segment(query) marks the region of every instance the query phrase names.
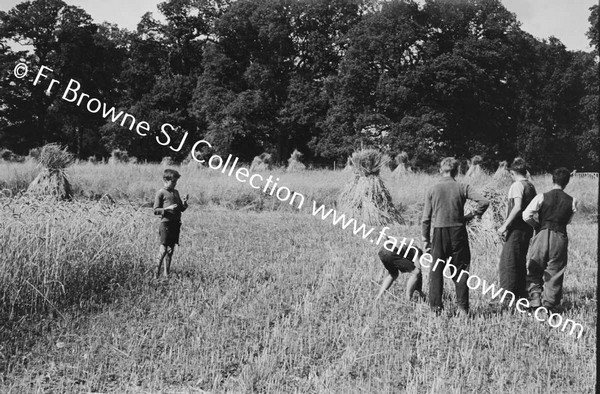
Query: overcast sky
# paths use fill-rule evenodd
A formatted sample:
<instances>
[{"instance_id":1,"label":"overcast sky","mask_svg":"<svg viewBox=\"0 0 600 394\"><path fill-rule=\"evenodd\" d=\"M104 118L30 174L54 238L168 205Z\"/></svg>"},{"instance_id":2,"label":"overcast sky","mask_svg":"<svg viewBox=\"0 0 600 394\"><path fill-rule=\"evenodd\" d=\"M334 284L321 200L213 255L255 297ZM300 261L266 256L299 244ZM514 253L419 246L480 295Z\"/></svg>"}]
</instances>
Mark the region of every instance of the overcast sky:
<instances>
[{"instance_id":1,"label":"overcast sky","mask_svg":"<svg viewBox=\"0 0 600 394\"><path fill-rule=\"evenodd\" d=\"M589 42L585 34L590 26L588 20L590 7L598 2L596 0L501 0L507 9L515 13L518 20L522 22L522 29L539 38L557 37L568 49L590 51ZM107 21L129 29L134 30L142 15L148 11L158 14L156 6L161 0L65 0L69 4L79 6L88 12L96 22ZM0 10L7 11L15 5L22 2L21 0L0 0Z\"/></svg>"}]
</instances>

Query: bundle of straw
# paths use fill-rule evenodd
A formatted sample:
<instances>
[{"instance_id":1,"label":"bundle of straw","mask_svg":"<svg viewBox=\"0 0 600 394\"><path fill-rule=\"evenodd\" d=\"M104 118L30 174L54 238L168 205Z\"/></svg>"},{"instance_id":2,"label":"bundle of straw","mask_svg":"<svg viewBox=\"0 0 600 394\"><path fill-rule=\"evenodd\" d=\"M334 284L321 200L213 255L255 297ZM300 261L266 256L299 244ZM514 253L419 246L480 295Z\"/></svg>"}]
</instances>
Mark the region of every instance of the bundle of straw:
<instances>
[{"instance_id":1,"label":"bundle of straw","mask_svg":"<svg viewBox=\"0 0 600 394\"><path fill-rule=\"evenodd\" d=\"M385 157L378 151L371 149L366 149L354 153L351 160L355 175L353 181L344 188L338 200L338 210L354 218L357 222L375 226L404 222L400 214L393 204L391 196L379 175L381 170L387 163Z\"/></svg>"},{"instance_id":2,"label":"bundle of straw","mask_svg":"<svg viewBox=\"0 0 600 394\"><path fill-rule=\"evenodd\" d=\"M254 157L254 158L251 164L250 171L254 172L259 171L266 171L271 170L272 160L272 156L269 154L265 152L258 156Z\"/></svg>"},{"instance_id":3,"label":"bundle of straw","mask_svg":"<svg viewBox=\"0 0 600 394\"><path fill-rule=\"evenodd\" d=\"M39 156L38 160L41 166L48 170L53 171L63 171L67 167L74 163L74 159L73 155L66 150L66 148L62 148L57 144L46 144L42 149Z\"/></svg>"},{"instance_id":4,"label":"bundle of straw","mask_svg":"<svg viewBox=\"0 0 600 394\"><path fill-rule=\"evenodd\" d=\"M27 157L30 158L37 160L39 157L41 152L41 148L33 148L29 150Z\"/></svg>"},{"instance_id":5,"label":"bundle of straw","mask_svg":"<svg viewBox=\"0 0 600 394\"><path fill-rule=\"evenodd\" d=\"M72 196L72 190L65 172L65 169L74 162L74 157L65 148L61 148L58 144L47 144L41 150L38 160L39 164L43 169L28 187L27 193L40 196L51 196L60 199L70 199Z\"/></svg>"},{"instance_id":6,"label":"bundle of straw","mask_svg":"<svg viewBox=\"0 0 600 394\"><path fill-rule=\"evenodd\" d=\"M307 168L306 167L300 160L302 158L303 154L297 150L295 149L288 160L288 164L287 171L290 172L298 172L303 171Z\"/></svg>"},{"instance_id":7,"label":"bundle of straw","mask_svg":"<svg viewBox=\"0 0 600 394\"><path fill-rule=\"evenodd\" d=\"M507 161L501 161L499 164L497 171L494 173L493 178L496 179L509 178L510 180L510 173L508 169L508 165Z\"/></svg>"},{"instance_id":8,"label":"bundle of straw","mask_svg":"<svg viewBox=\"0 0 600 394\"><path fill-rule=\"evenodd\" d=\"M349 158L348 156L346 164L343 170L343 172L352 172L353 170L352 164L352 160L350 156Z\"/></svg>"},{"instance_id":9,"label":"bundle of straw","mask_svg":"<svg viewBox=\"0 0 600 394\"><path fill-rule=\"evenodd\" d=\"M485 172L481 166L482 161L483 161L481 156L475 154L469 163L470 165L468 170L465 176L468 177L474 177L472 178L480 177L486 175Z\"/></svg>"},{"instance_id":10,"label":"bundle of straw","mask_svg":"<svg viewBox=\"0 0 600 394\"><path fill-rule=\"evenodd\" d=\"M108 163L109 164L113 165L119 163L127 163L129 160L128 152L124 150L114 149L111 153L111 157L109 158Z\"/></svg>"},{"instance_id":11,"label":"bundle of straw","mask_svg":"<svg viewBox=\"0 0 600 394\"><path fill-rule=\"evenodd\" d=\"M408 156L407 152L404 151L396 155L395 159L397 166L392 173L393 178L399 178L408 173L412 172L411 168L408 164Z\"/></svg>"},{"instance_id":12,"label":"bundle of straw","mask_svg":"<svg viewBox=\"0 0 600 394\"><path fill-rule=\"evenodd\" d=\"M506 195L512 181L510 178L502 177L493 179L484 186L481 191L484 197L490 201L490 206L481 218L472 220L467 227L469 233L472 239L488 248L492 248L501 244L501 240L496 231L503 224L506 213L508 201ZM465 212L472 211L475 207L475 203L471 201L467 201L465 205Z\"/></svg>"},{"instance_id":13,"label":"bundle of straw","mask_svg":"<svg viewBox=\"0 0 600 394\"><path fill-rule=\"evenodd\" d=\"M161 165L164 167L169 166L173 166L177 165L176 161L172 158L169 156L165 156L161 161Z\"/></svg>"}]
</instances>

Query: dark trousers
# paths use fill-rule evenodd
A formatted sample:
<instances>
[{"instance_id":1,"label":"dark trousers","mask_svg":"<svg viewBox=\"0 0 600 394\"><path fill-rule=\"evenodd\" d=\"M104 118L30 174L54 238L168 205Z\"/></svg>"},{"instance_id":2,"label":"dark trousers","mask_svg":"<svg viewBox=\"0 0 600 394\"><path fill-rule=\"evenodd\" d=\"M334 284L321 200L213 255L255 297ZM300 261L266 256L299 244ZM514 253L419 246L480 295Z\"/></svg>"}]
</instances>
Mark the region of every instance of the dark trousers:
<instances>
[{"instance_id":1,"label":"dark trousers","mask_svg":"<svg viewBox=\"0 0 600 394\"><path fill-rule=\"evenodd\" d=\"M457 303L460 309L468 310L469 306L469 298L467 282L468 274L459 275L464 270L468 270L470 262L470 252L466 227L465 226L456 227L434 228L432 242L432 251L433 261L429 277L429 300L431 308L435 310L440 310L443 306L442 299L444 278L443 273L444 269L448 263L448 258L452 258L449 263L456 267L456 272L452 278L455 284L457 300ZM447 275L452 275L454 269L447 269ZM439 262L436 267L436 263L440 258L444 262ZM460 277L460 281L456 280Z\"/></svg>"},{"instance_id":2,"label":"dark trousers","mask_svg":"<svg viewBox=\"0 0 600 394\"><path fill-rule=\"evenodd\" d=\"M516 298L527 298L526 280L527 272L527 254L529 247L529 243L533 234L533 228L525 229L516 228L508 231L507 237L500 256L499 269L499 281L500 287L515 294Z\"/></svg>"},{"instance_id":3,"label":"dark trousers","mask_svg":"<svg viewBox=\"0 0 600 394\"><path fill-rule=\"evenodd\" d=\"M567 235L559 232L547 229L543 229L533 238L529 252L527 268L527 286L530 298L538 297L541 292L544 307L554 307L560 304L562 298L564 273L566 268L567 262L568 239Z\"/></svg>"}]
</instances>

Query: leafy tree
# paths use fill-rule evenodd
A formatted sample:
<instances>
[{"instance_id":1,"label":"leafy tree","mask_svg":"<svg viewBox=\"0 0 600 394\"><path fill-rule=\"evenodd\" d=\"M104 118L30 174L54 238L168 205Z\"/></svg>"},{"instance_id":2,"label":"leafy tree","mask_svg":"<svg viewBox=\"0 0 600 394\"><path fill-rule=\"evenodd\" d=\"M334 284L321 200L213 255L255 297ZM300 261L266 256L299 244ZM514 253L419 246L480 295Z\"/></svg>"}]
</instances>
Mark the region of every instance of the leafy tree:
<instances>
[{"instance_id":1,"label":"leafy tree","mask_svg":"<svg viewBox=\"0 0 600 394\"><path fill-rule=\"evenodd\" d=\"M113 75L119 72L119 57L121 53L114 46L113 42L102 34L98 26L92 23L91 17L82 9L68 5L60 0L37 0L20 3L8 12L0 14L1 25L0 36L4 40L11 40L32 48L32 52L19 54L30 67L28 79L14 82L18 87L5 93L3 99L10 102L27 96L27 106L10 108L4 113L11 127L4 132L12 134L17 133L25 136L27 140L14 141L16 150L24 153L29 148L51 141L67 143L80 156L96 153L99 137L96 131L101 121L94 115L61 99L57 92L63 90L71 78L81 83L81 90L101 100L110 97L113 86ZM46 66L52 69L51 77L61 81L61 89L55 88L55 92L49 95L45 93L47 82L33 86L32 82L40 66ZM26 116L21 112L26 108ZM16 88L21 92L15 93Z\"/></svg>"},{"instance_id":2,"label":"leafy tree","mask_svg":"<svg viewBox=\"0 0 600 394\"><path fill-rule=\"evenodd\" d=\"M599 7L596 3L596 5L590 7L590 15L588 19L591 25L587 32L587 36L590 41L590 45L598 54L599 32Z\"/></svg>"},{"instance_id":3,"label":"leafy tree","mask_svg":"<svg viewBox=\"0 0 600 394\"><path fill-rule=\"evenodd\" d=\"M192 144L205 132L204 122L196 118L191 110L192 97L204 64L203 53L206 43L213 39L214 23L226 5L227 1L195 0L168 0L157 5L166 22L154 19L151 13L144 14L135 33L128 35L129 55L124 62L121 78L126 88L120 102L121 106L138 118L150 123L151 129L146 138L134 134L129 137L123 137L119 127L108 123L103 128L105 144L112 149L117 148L125 149L135 156L146 159L157 160L164 156L170 156L181 159L188 154ZM172 150L157 144L155 138L161 135L161 126L167 122L176 129L166 128L172 140L171 144ZM186 142L180 150L176 151L184 137Z\"/></svg>"}]
</instances>

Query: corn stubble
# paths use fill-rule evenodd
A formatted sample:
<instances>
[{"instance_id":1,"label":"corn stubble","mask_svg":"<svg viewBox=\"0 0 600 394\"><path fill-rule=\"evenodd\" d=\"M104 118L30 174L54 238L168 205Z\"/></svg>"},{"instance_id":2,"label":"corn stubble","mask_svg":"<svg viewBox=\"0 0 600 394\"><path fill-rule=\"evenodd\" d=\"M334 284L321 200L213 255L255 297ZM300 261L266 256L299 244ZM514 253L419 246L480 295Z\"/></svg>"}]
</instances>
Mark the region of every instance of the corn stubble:
<instances>
[{"instance_id":1,"label":"corn stubble","mask_svg":"<svg viewBox=\"0 0 600 394\"><path fill-rule=\"evenodd\" d=\"M402 301L403 275L375 307L372 302L385 270L376 257L377 247L341 229L316 221L310 215L285 211L259 212L224 210L217 206L193 204L185 214L180 247L175 251L174 275L167 284L150 280L156 246L156 219L150 212L124 203L40 200L29 197L1 198L0 245L2 304L0 324L0 392L193 392L336 392L477 393L594 392L595 352L596 224L577 222L570 227L569 264L565 278L564 317L586 324L586 332L579 340L522 314L490 311L487 296L471 291L473 319L431 315L425 303ZM393 226L396 235L419 239L418 207L426 188L437 178L421 174L408 174L400 186L384 178L395 201L417 206L410 224ZM499 245L473 242L471 272L495 283ZM145 188L152 188L157 168L134 165L114 168L102 179L94 166L96 186L140 178ZM241 192L206 171L188 172L179 188L215 189L224 195ZM337 174L303 172L285 180L308 195L308 187L336 185ZM449 316L455 309L453 283L446 281L444 302ZM78 180L86 179L75 165L71 169ZM543 179L534 182L540 191L546 186ZM572 184L578 196L584 185Z\"/></svg>"}]
</instances>

